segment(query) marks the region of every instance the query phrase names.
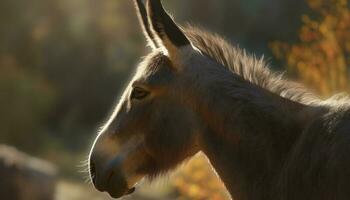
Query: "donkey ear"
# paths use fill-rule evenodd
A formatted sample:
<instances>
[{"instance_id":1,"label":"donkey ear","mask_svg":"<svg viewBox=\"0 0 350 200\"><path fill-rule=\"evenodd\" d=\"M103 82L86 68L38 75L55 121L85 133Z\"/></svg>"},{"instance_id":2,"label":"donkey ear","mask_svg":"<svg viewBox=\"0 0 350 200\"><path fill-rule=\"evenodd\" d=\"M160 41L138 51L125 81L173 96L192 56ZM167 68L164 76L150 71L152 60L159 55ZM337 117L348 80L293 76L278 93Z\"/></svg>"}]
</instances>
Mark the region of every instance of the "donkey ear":
<instances>
[{"instance_id":1,"label":"donkey ear","mask_svg":"<svg viewBox=\"0 0 350 200\"><path fill-rule=\"evenodd\" d=\"M161 3L161 0L148 0L147 5L148 19L151 25L152 30L157 37L159 42L168 52L170 57L175 56L179 53L180 49L187 46L190 46L190 42L183 32L176 24L166 11L164 9Z\"/></svg>"},{"instance_id":2,"label":"donkey ear","mask_svg":"<svg viewBox=\"0 0 350 200\"><path fill-rule=\"evenodd\" d=\"M151 28L148 20L147 11L145 5L142 1L143 0L134 0L135 7L137 11L138 18L144 34L147 40L149 45L154 49L160 48L159 47L159 45L158 45L154 35L151 30L150 28Z\"/></svg>"}]
</instances>

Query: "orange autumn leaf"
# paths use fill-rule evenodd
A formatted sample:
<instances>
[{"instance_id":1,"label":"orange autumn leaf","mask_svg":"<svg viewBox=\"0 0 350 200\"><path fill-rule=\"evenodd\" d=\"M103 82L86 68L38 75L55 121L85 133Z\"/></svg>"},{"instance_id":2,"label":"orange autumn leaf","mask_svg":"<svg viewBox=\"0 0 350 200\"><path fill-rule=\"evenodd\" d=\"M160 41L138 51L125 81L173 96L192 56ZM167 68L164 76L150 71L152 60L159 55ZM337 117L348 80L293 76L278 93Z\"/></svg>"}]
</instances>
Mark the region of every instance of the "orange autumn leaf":
<instances>
[{"instance_id":1,"label":"orange autumn leaf","mask_svg":"<svg viewBox=\"0 0 350 200\"><path fill-rule=\"evenodd\" d=\"M341 91L350 90L348 67L350 63L350 12L347 0L308 0L309 7L320 17L314 19L306 15L302 16L303 25L300 30L299 35L300 43L292 44L288 44L284 42L273 42L271 45L272 50L277 59L283 60L288 66L287 70L295 75L302 81L325 96Z\"/></svg>"}]
</instances>

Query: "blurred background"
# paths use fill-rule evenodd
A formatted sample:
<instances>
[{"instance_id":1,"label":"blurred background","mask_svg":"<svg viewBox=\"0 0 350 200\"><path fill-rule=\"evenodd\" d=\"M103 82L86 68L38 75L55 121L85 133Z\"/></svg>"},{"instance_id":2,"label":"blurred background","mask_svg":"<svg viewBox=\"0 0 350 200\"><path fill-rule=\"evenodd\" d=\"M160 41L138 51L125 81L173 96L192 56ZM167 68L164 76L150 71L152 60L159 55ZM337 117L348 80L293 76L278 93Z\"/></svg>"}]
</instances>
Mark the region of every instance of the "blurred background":
<instances>
[{"instance_id":1,"label":"blurred background","mask_svg":"<svg viewBox=\"0 0 350 200\"><path fill-rule=\"evenodd\" d=\"M149 51L145 46L145 41L141 32L131 0L0 0L0 145L0 195L11 200L32 199L78 200L83 199L110 199L108 195L95 192L91 185L85 182L86 174L81 164L87 157L87 153L99 127L105 120L135 68L141 57ZM349 92L350 62L350 9L348 0L178 0L174 1L164 0L164 4L180 24L190 23L221 34L229 41L259 56L265 55L274 70L285 71L289 77L304 83L325 97L340 91ZM145 187L128 199L227 199L228 197L222 185L210 168L204 156L198 155L167 178L161 178L153 184L144 183Z\"/></svg>"}]
</instances>

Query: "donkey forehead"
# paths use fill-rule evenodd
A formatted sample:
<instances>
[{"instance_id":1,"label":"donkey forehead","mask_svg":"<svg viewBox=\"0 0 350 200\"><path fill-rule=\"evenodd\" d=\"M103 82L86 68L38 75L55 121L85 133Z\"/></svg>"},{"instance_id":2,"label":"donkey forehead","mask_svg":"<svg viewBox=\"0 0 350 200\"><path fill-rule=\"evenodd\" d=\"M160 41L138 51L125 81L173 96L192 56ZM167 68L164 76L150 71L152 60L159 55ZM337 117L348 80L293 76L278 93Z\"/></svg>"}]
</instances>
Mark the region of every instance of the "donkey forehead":
<instances>
[{"instance_id":1,"label":"donkey forehead","mask_svg":"<svg viewBox=\"0 0 350 200\"><path fill-rule=\"evenodd\" d=\"M162 85L171 82L171 80L173 80L175 73L173 65L169 58L162 53L158 52L154 52L156 53L152 53L146 57L145 58L138 67L137 72L134 78L134 82L150 85L150 86L155 85Z\"/></svg>"}]
</instances>

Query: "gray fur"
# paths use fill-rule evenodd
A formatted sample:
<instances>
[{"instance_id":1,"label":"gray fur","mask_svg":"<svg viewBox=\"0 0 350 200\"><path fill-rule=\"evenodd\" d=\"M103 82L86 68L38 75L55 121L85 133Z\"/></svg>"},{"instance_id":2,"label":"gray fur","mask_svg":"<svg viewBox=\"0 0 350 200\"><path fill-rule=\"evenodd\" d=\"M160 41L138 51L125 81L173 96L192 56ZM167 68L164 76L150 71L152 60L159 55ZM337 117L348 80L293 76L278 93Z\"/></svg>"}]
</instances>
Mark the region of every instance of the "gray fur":
<instances>
[{"instance_id":1,"label":"gray fur","mask_svg":"<svg viewBox=\"0 0 350 200\"><path fill-rule=\"evenodd\" d=\"M168 36L172 32L161 32L164 46L156 49L144 59L125 91L112 115L97 137L90 153L91 172L94 184L99 191L107 191L112 197L121 197L133 191L131 187L144 176L152 178L169 171L198 152L203 151L235 200L346 200L350 198L350 102L347 95L337 95L324 101L297 83L286 80L280 75L271 72L263 59L257 59L241 50L233 47L218 36L193 28L185 28L185 35L192 44L178 47L169 43ZM159 26L177 26L170 22ZM134 94L141 91L145 91L146 96Z\"/></svg>"}]
</instances>

